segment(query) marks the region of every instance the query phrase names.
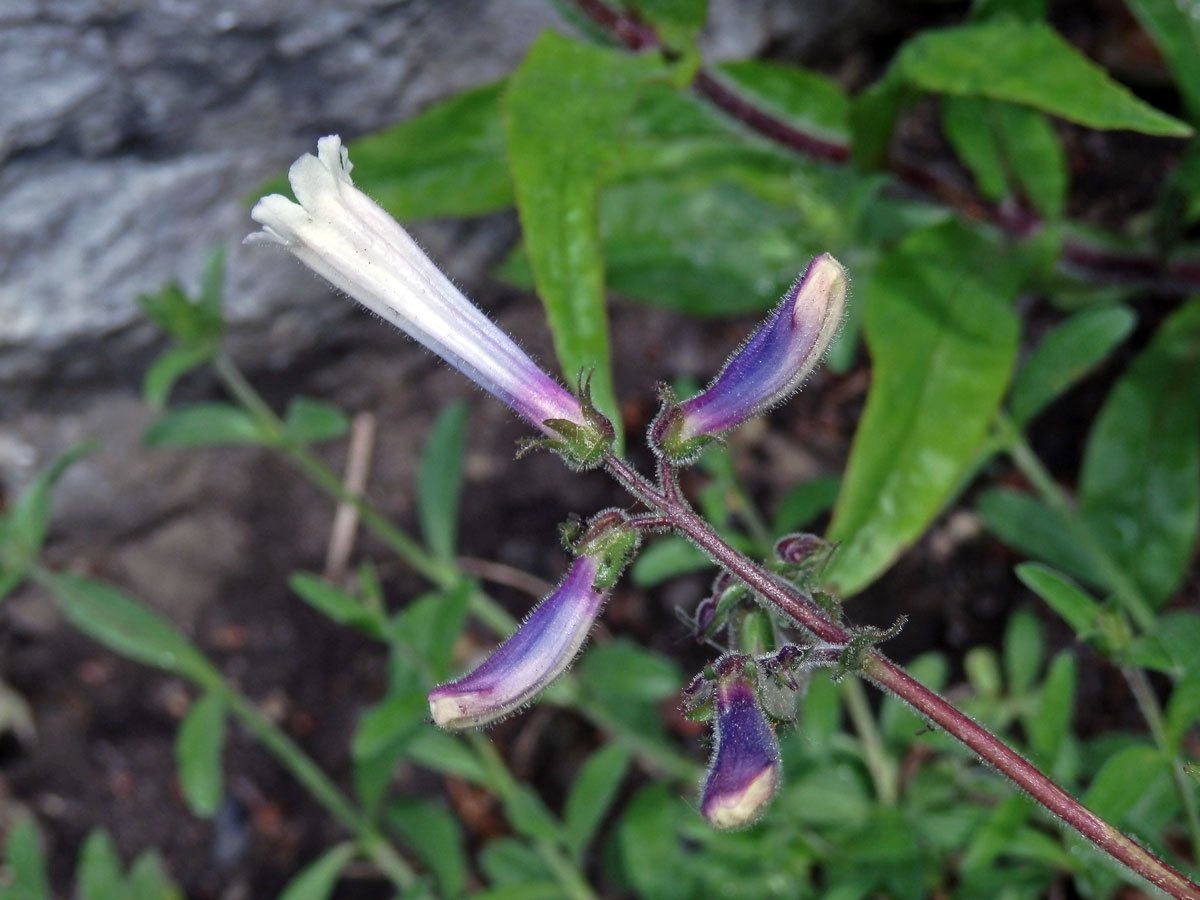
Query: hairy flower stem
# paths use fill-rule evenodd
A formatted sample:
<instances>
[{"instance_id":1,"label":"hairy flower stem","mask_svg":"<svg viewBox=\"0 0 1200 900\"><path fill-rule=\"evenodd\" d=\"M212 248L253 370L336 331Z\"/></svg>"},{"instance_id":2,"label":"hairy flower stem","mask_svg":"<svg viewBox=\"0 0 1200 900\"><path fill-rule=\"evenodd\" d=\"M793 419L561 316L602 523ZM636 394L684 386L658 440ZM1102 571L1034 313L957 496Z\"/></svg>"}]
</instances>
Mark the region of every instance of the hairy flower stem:
<instances>
[{"instance_id":1,"label":"hairy flower stem","mask_svg":"<svg viewBox=\"0 0 1200 900\"><path fill-rule=\"evenodd\" d=\"M1200 887L1082 805L1033 765L999 739L938 695L929 690L881 654L872 650L864 656L860 672L881 688L908 704L913 710L960 741L1077 832L1156 887L1179 900L1200 900ZM848 645L853 634L831 619L814 601L793 586L773 576L723 541L674 489L674 474L668 471L659 472L664 484L654 485L622 459L611 456L605 461L608 471L627 491L658 514L670 519L674 530L691 540L712 559L770 601L782 613L827 643Z\"/></svg>"}]
</instances>

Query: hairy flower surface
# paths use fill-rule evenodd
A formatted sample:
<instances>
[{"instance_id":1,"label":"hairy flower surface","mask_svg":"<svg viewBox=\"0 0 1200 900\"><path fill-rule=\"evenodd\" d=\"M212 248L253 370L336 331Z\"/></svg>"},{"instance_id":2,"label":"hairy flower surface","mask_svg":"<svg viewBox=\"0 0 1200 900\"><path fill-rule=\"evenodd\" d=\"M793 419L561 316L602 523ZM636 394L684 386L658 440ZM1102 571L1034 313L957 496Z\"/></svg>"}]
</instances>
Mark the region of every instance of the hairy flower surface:
<instances>
[{"instance_id":1,"label":"hairy flower surface","mask_svg":"<svg viewBox=\"0 0 1200 900\"><path fill-rule=\"evenodd\" d=\"M730 359L710 385L702 392L678 405L668 404L652 430L652 441L671 458L682 461L694 456L709 440L790 397L820 361L841 325L849 286L846 270L828 253L814 259L762 325Z\"/></svg>"},{"instance_id":2,"label":"hairy flower surface","mask_svg":"<svg viewBox=\"0 0 1200 900\"><path fill-rule=\"evenodd\" d=\"M432 719L444 728L457 729L487 724L516 710L531 700L565 670L581 649L606 598L606 591L593 589L601 564L601 558L582 554L577 558L559 587L534 610L512 636L474 670L456 680L435 688L428 695Z\"/></svg>"},{"instance_id":3,"label":"hairy flower surface","mask_svg":"<svg viewBox=\"0 0 1200 900\"><path fill-rule=\"evenodd\" d=\"M750 824L756 820L774 795L780 780L780 756L776 736L758 702L753 678L744 672L745 657L729 657L719 665L715 693L715 748L701 796L701 812L715 828L732 829Z\"/></svg>"},{"instance_id":4,"label":"hairy flower surface","mask_svg":"<svg viewBox=\"0 0 1200 900\"><path fill-rule=\"evenodd\" d=\"M266 195L254 206L251 215L263 228L247 237L245 243L282 245L312 270L434 352L546 434L558 434L546 421L560 420L588 428L579 400L538 367L512 340L462 294L388 213L355 187L349 175L352 165L338 135L319 139L317 156L303 154L289 169L289 179L298 203L278 194Z\"/></svg>"}]
</instances>

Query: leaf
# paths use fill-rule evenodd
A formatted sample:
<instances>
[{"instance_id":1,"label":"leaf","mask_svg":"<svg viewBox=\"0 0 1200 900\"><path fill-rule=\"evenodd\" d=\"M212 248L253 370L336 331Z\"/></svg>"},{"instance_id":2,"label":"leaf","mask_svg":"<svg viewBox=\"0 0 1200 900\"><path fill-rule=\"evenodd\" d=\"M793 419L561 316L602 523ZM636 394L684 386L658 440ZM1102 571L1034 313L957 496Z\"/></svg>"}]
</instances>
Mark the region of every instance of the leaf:
<instances>
[{"instance_id":1,"label":"leaf","mask_svg":"<svg viewBox=\"0 0 1200 900\"><path fill-rule=\"evenodd\" d=\"M667 40L669 46L675 46L679 37L691 37L702 28L707 17L708 7L708 0L630 0L628 5L633 9L647 22L656 27L660 34L660 38Z\"/></svg>"},{"instance_id":2,"label":"leaf","mask_svg":"<svg viewBox=\"0 0 1200 900\"><path fill-rule=\"evenodd\" d=\"M987 117L989 102L983 98L946 96L940 99L939 107L942 127L947 139L959 158L972 174L978 189L985 199L997 201L1006 196L1008 189L1008 177L1001 149Z\"/></svg>"},{"instance_id":3,"label":"leaf","mask_svg":"<svg viewBox=\"0 0 1200 900\"><path fill-rule=\"evenodd\" d=\"M501 112L501 98L507 85L502 81L463 92L432 106L399 125L350 143L350 154L354 164L353 177L357 185L395 217L403 221L440 217L474 216L507 208L514 203L506 156L504 123Z\"/></svg>"},{"instance_id":4,"label":"leaf","mask_svg":"<svg viewBox=\"0 0 1200 900\"><path fill-rule=\"evenodd\" d=\"M1021 608L1015 611L1009 618L1004 637L1004 657L1009 695L1020 696L1028 692L1034 685L1042 666L1046 647L1045 634L1035 615L1030 610Z\"/></svg>"},{"instance_id":5,"label":"leaf","mask_svg":"<svg viewBox=\"0 0 1200 900\"><path fill-rule=\"evenodd\" d=\"M413 601L395 617L389 627L389 633L393 641L408 647L427 662L432 677L439 680L445 679L450 673L450 663L454 644L465 624L470 595L474 589L473 582L464 578L454 587L447 591L427 594Z\"/></svg>"},{"instance_id":6,"label":"leaf","mask_svg":"<svg viewBox=\"0 0 1200 900\"><path fill-rule=\"evenodd\" d=\"M1074 657L1070 652L1065 651L1054 657L1042 686L1036 710L1026 723L1026 728L1035 758L1043 764L1043 768L1050 770L1055 768L1064 746L1064 741L1071 733L1071 724L1073 717L1076 679L1076 665Z\"/></svg>"},{"instance_id":7,"label":"leaf","mask_svg":"<svg viewBox=\"0 0 1200 900\"><path fill-rule=\"evenodd\" d=\"M384 640L386 623L382 615L366 606L361 600L314 574L303 572L294 572L288 582L290 589L319 612L336 622L353 627L376 639Z\"/></svg>"},{"instance_id":8,"label":"leaf","mask_svg":"<svg viewBox=\"0 0 1200 900\"><path fill-rule=\"evenodd\" d=\"M1086 639L1097 631L1102 609L1096 601L1064 575L1048 567L1031 563L1026 563L1016 567L1015 571L1019 579L1047 603L1075 632L1080 639Z\"/></svg>"},{"instance_id":9,"label":"leaf","mask_svg":"<svg viewBox=\"0 0 1200 900\"><path fill-rule=\"evenodd\" d=\"M721 80L731 82L736 92L747 95L755 103L799 130L819 134L835 142L848 145L850 130L850 103L844 90L833 80L814 71L796 66L753 60L717 65L715 72Z\"/></svg>"},{"instance_id":10,"label":"leaf","mask_svg":"<svg viewBox=\"0 0 1200 900\"><path fill-rule=\"evenodd\" d=\"M125 888L122 864L110 835L106 830L98 828L91 831L81 847L76 868L76 878L80 900L115 900L123 895Z\"/></svg>"},{"instance_id":11,"label":"leaf","mask_svg":"<svg viewBox=\"0 0 1200 900\"><path fill-rule=\"evenodd\" d=\"M364 714L354 737L351 750L354 761L354 777L356 789L363 807L372 813L377 809L400 761L404 758L410 744L428 717L428 705L424 692L418 691L390 695L371 708Z\"/></svg>"},{"instance_id":12,"label":"leaf","mask_svg":"<svg viewBox=\"0 0 1200 900\"><path fill-rule=\"evenodd\" d=\"M52 511L52 495L57 483L73 464L95 450L99 443L95 439L76 443L44 468L22 492L5 516L0 517L0 568L12 574L11 588L15 588L27 570L38 558L48 530ZM1 599L8 591L0 591Z\"/></svg>"},{"instance_id":13,"label":"leaf","mask_svg":"<svg viewBox=\"0 0 1200 900\"><path fill-rule=\"evenodd\" d=\"M1145 351L1133 363L1110 392L1093 425L1086 445L1079 483L1080 510L1095 535L1135 581L1151 603L1159 607L1173 596L1190 564L1200 524L1200 297L1183 304L1165 321Z\"/></svg>"},{"instance_id":14,"label":"leaf","mask_svg":"<svg viewBox=\"0 0 1200 900\"><path fill-rule=\"evenodd\" d=\"M434 874L442 894L449 898L459 897L464 893L469 870L462 831L457 818L440 804L423 800L405 800L388 806L387 822L415 852Z\"/></svg>"},{"instance_id":15,"label":"leaf","mask_svg":"<svg viewBox=\"0 0 1200 900\"><path fill-rule=\"evenodd\" d=\"M498 838L487 842L479 854L480 868L493 885L507 885L522 886L531 882L536 884L553 876L540 857L533 849L523 842L514 838ZM558 896L561 896L561 886L557 886Z\"/></svg>"},{"instance_id":16,"label":"leaf","mask_svg":"<svg viewBox=\"0 0 1200 900\"><path fill-rule=\"evenodd\" d=\"M159 410L163 409L176 382L191 370L203 364L212 358L213 351L208 348L185 345L177 345L167 349L154 360L143 379L142 392L143 401L152 409Z\"/></svg>"},{"instance_id":17,"label":"leaf","mask_svg":"<svg viewBox=\"0 0 1200 900\"><path fill-rule=\"evenodd\" d=\"M637 896L652 897L658 900L679 900L693 896L688 872L678 834L678 798L663 784L651 784L640 789L630 803L621 821L617 836L617 844L621 857L623 872L635 889Z\"/></svg>"},{"instance_id":18,"label":"leaf","mask_svg":"<svg viewBox=\"0 0 1200 900\"><path fill-rule=\"evenodd\" d=\"M1193 673L1190 677L1180 682L1173 690L1165 712L1165 729L1168 747L1173 755L1178 753L1184 736L1193 725L1200 720L1200 673Z\"/></svg>"},{"instance_id":19,"label":"leaf","mask_svg":"<svg viewBox=\"0 0 1200 900\"><path fill-rule=\"evenodd\" d=\"M1010 393L1009 404L1012 417L1018 427L1023 427L1055 399L1081 380L1108 356L1110 352L1131 333L1136 323L1136 316L1125 306L1083 310L1070 317L1045 336L1018 372Z\"/></svg>"},{"instance_id":20,"label":"leaf","mask_svg":"<svg viewBox=\"0 0 1200 900\"><path fill-rule=\"evenodd\" d=\"M1036 110L1009 104L994 104L991 113L996 129L998 139L1015 183L1038 211L1048 219L1057 219L1062 217L1068 186L1068 175L1066 155L1055 129L1046 116Z\"/></svg>"},{"instance_id":21,"label":"leaf","mask_svg":"<svg viewBox=\"0 0 1200 900\"><path fill-rule=\"evenodd\" d=\"M1200 19L1194 5L1180 0L1130 0L1129 8L1158 47L1173 74L1193 122L1200 121Z\"/></svg>"},{"instance_id":22,"label":"leaf","mask_svg":"<svg viewBox=\"0 0 1200 900\"><path fill-rule=\"evenodd\" d=\"M1164 761L1158 750L1143 746L1126 747L1107 759L1096 775L1081 801L1095 813L1116 824L1133 808L1144 795L1152 782L1164 773Z\"/></svg>"},{"instance_id":23,"label":"leaf","mask_svg":"<svg viewBox=\"0 0 1200 900\"><path fill-rule=\"evenodd\" d=\"M405 756L414 762L432 771L458 778L486 787L490 785L490 778L475 753L459 738L434 728L420 728L406 747Z\"/></svg>"},{"instance_id":24,"label":"leaf","mask_svg":"<svg viewBox=\"0 0 1200 900\"><path fill-rule=\"evenodd\" d=\"M183 900L183 894L167 874L162 858L154 849L141 854L130 867L127 888L125 896L132 900Z\"/></svg>"},{"instance_id":25,"label":"leaf","mask_svg":"<svg viewBox=\"0 0 1200 900\"><path fill-rule=\"evenodd\" d=\"M705 554L684 538L671 535L657 540L639 553L632 567L630 576L633 584L639 587L652 587L677 576L705 570L713 566L712 562Z\"/></svg>"},{"instance_id":26,"label":"leaf","mask_svg":"<svg viewBox=\"0 0 1200 900\"><path fill-rule=\"evenodd\" d=\"M32 818L22 816L9 830L5 847L5 857L7 862L9 881L2 891L5 900L53 900L47 873L47 860L41 844L37 826Z\"/></svg>"},{"instance_id":27,"label":"leaf","mask_svg":"<svg viewBox=\"0 0 1200 900\"><path fill-rule=\"evenodd\" d=\"M591 649L582 659L580 665L580 680L591 692L625 703L637 701L657 702L673 695L679 690L682 676L679 667L673 660L624 639L617 639Z\"/></svg>"},{"instance_id":28,"label":"leaf","mask_svg":"<svg viewBox=\"0 0 1200 900\"><path fill-rule=\"evenodd\" d=\"M172 623L122 591L98 581L73 575L56 573L44 575L41 580L49 589L55 604L73 626L114 652L140 663L178 674L204 687L213 688L221 685L221 677L209 662Z\"/></svg>"},{"instance_id":29,"label":"leaf","mask_svg":"<svg viewBox=\"0 0 1200 900\"><path fill-rule=\"evenodd\" d=\"M561 824L534 789L526 784L520 784L503 798L506 816L513 827L518 833L535 841L558 845L563 839Z\"/></svg>"},{"instance_id":30,"label":"leaf","mask_svg":"<svg viewBox=\"0 0 1200 900\"><path fill-rule=\"evenodd\" d=\"M280 896L278 900L325 900L332 896L343 869L358 854L355 846L348 841L334 846L310 863L289 882Z\"/></svg>"},{"instance_id":31,"label":"leaf","mask_svg":"<svg viewBox=\"0 0 1200 900\"><path fill-rule=\"evenodd\" d=\"M186 346L204 350L211 354L220 340L224 329L222 314L222 298L225 269L225 253L223 248L217 248L210 255L203 273L200 297L195 300L188 297L177 283L168 284L155 294L138 296L138 302L144 312L159 328Z\"/></svg>"},{"instance_id":32,"label":"leaf","mask_svg":"<svg viewBox=\"0 0 1200 900\"><path fill-rule=\"evenodd\" d=\"M448 407L439 414L421 455L416 486L417 513L426 544L435 556L444 560L453 559L456 552L459 503L462 490L462 463L465 447L467 412L465 404L457 403Z\"/></svg>"},{"instance_id":33,"label":"leaf","mask_svg":"<svg viewBox=\"0 0 1200 900\"><path fill-rule=\"evenodd\" d=\"M657 58L637 56L582 45L548 32L536 42L510 80L503 103L509 157L523 234L539 294L545 306L559 361L567 382L574 385L581 372L595 370L593 383L597 405L619 426L613 389L604 297L604 277L597 216L598 176L643 85L663 71Z\"/></svg>"},{"instance_id":34,"label":"leaf","mask_svg":"<svg viewBox=\"0 0 1200 900\"><path fill-rule=\"evenodd\" d=\"M592 754L578 773L567 796L564 809L563 839L571 854L579 860L608 811L627 772L630 760L630 751L621 743L609 743Z\"/></svg>"},{"instance_id":35,"label":"leaf","mask_svg":"<svg viewBox=\"0 0 1200 900\"><path fill-rule=\"evenodd\" d=\"M285 413L284 424L288 437L293 441L300 444L308 444L337 439L343 437L349 429L349 421L346 415L340 408L325 402L298 395L290 400Z\"/></svg>"},{"instance_id":36,"label":"leaf","mask_svg":"<svg viewBox=\"0 0 1200 900\"><path fill-rule=\"evenodd\" d=\"M1153 135L1185 137L1191 134L1191 127L1145 104L1041 21L1023 22L1008 17L920 33L901 48L894 65L900 76L918 89L959 96L981 96L1026 106L1096 129L1127 129Z\"/></svg>"},{"instance_id":37,"label":"leaf","mask_svg":"<svg viewBox=\"0 0 1200 900\"><path fill-rule=\"evenodd\" d=\"M869 286L864 331L873 358L873 379L827 537L842 544L824 575L844 596L856 593L878 576L902 550L917 540L954 490L983 438L1007 384L1017 349L1017 320L1009 305L1022 273L984 240L952 222L913 234L881 261Z\"/></svg>"},{"instance_id":38,"label":"leaf","mask_svg":"<svg viewBox=\"0 0 1200 900\"><path fill-rule=\"evenodd\" d=\"M1028 494L1005 488L994 488L984 491L980 496L976 508L987 529L998 538L1028 556L1043 560L1093 586L1103 586L1103 581L1096 572L1091 557L1074 541L1068 523L1055 511Z\"/></svg>"},{"instance_id":39,"label":"leaf","mask_svg":"<svg viewBox=\"0 0 1200 900\"><path fill-rule=\"evenodd\" d=\"M838 476L822 476L796 486L785 494L779 504L772 522L772 530L777 536L812 525L813 520L830 508L836 500L842 482Z\"/></svg>"},{"instance_id":40,"label":"leaf","mask_svg":"<svg viewBox=\"0 0 1200 900\"><path fill-rule=\"evenodd\" d=\"M196 404L164 413L148 427L143 437L144 444L153 447L185 447L231 445L270 445L274 440L250 414L239 408L227 404L214 403L210 404Z\"/></svg>"},{"instance_id":41,"label":"leaf","mask_svg":"<svg viewBox=\"0 0 1200 900\"><path fill-rule=\"evenodd\" d=\"M177 734L175 748L181 788L192 814L208 820L217 814L223 794L222 757L226 723L226 707L221 697L209 692L194 703L183 721Z\"/></svg>"}]
</instances>

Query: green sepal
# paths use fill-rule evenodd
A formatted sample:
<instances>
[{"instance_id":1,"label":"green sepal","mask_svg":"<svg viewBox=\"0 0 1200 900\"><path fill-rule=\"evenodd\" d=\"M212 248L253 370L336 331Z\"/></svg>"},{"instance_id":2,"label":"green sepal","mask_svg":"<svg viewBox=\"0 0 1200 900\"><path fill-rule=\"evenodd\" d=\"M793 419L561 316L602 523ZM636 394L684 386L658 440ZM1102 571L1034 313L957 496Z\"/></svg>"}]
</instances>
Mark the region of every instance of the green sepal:
<instances>
[{"instance_id":1,"label":"green sepal","mask_svg":"<svg viewBox=\"0 0 1200 900\"><path fill-rule=\"evenodd\" d=\"M577 532L570 521L560 530L571 551L580 556L584 555L598 559L597 573L593 581L593 590L607 590L613 586L626 566L632 559L641 541L641 533L629 523L628 515L618 509L610 509L597 514L588 523L587 530L571 542L569 535Z\"/></svg>"},{"instance_id":2,"label":"green sepal","mask_svg":"<svg viewBox=\"0 0 1200 900\"><path fill-rule=\"evenodd\" d=\"M556 418L544 420L543 424L557 433L558 437L533 438L522 441L518 453L518 457L534 449L547 449L559 454L569 466L577 470L586 470L599 466L612 451L615 441L615 430L611 421L599 411L592 400L591 391L591 372L585 377L581 371L578 383L578 395L584 420L582 424L573 420Z\"/></svg>"},{"instance_id":3,"label":"green sepal","mask_svg":"<svg viewBox=\"0 0 1200 900\"><path fill-rule=\"evenodd\" d=\"M901 615L888 629L883 629L867 626L854 629L851 639L846 645L831 675L832 680L836 682L841 681L847 674L861 672L867 657L875 648L880 643L896 637L902 630L908 619L907 615Z\"/></svg>"},{"instance_id":4,"label":"green sepal","mask_svg":"<svg viewBox=\"0 0 1200 900\"><path fill-rule=\"evenodd\" d=\"M682 434L684 420L681 408L669 386L659 385L659 396L662 406L650 426L648 434L648 442L652 451L675 466L683 466L693 464L708 446L714 443L719 443L719 439L707 434L696 435L690 438L684 438Z\"/></svg>"}]
</instances>

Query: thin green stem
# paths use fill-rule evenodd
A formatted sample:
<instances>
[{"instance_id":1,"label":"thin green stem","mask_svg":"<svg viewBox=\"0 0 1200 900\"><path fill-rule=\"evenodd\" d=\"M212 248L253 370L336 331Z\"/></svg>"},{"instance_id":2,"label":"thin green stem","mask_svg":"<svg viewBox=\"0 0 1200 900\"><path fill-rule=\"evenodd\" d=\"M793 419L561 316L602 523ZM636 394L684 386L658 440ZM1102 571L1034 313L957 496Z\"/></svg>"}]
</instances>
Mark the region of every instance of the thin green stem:
<instances>
[{"instance_id":1,"label":"thin green stem","mask_svg":"<svg viewBox=\"0 0 1200 900\"><path fill-rule=\"evenodd\" d=\"M335 817L354 836L360 848L393 883L404 890L417 882L417 875L390 843L345 796L325 773L289 736L276 726L246 697L226 682L221 687L221 696L231 711L262 745L266 747L305 789Z\"/></svg>"},{"instance_id":2,"label":"thin green stem","mask_svg":"<svg viewBox=\"0 0 1200 900\"><path fill-rule=\"evenodd\" d=\"M895 805L899 799L899 778L896 764L887 751L860 679L848 678L842 681L842 691L851 720L863 743L864 760L871 775L879 801L884 805Z\"/></svg>"},{"instance_id":3,"label":"thin green stem","mask_svg":"<svg viewBox=\"0 0 1200 900\"><path fill-rule=\"evenodd\" d=\"M1184 762L1173 749L1169 740L1161 707L1144 669L1128 666L1121 669L1152 735L1168 766L1183 808L1191 841L1193 858L1200 862L1200 811L1197 807L1195 785L1187 774Z\"/></svg>"},{"instance_id":4,"label":"thin green stem","mask_svg":"<svg viewBox=\"0 0 1200 900\"><path fill-rule=\"evenodd\" d=\"M1105 584L1115 593L1138 626L1144 631L1153 632L1157 626L1155 614L1146 597L1103 546L1079 513L1072 501L1050 474L1007 414L999 411L996 417L996 425L1004 444L1004 448L1020 472L1031 484L1045 503L1062 517L1075 540L1088 554Z\"/></svg>"},{"instance_id":5,"label":"thin green stem","mask_svg":"<svg viewBox=\"0 0 1200 900\"><path fill-rule=\"evenodd\" d=\"M568 900L598 900L581 871L556 843L542 836L526 833L538 855L554 875ZM506 766L503 759L489 739L481 732L469 732L467 738L489 772L491 784L504 803L511 810L519 802L520 786ZM510 814L510 819L516 817Z\"/></svg>"}]
</instances>

